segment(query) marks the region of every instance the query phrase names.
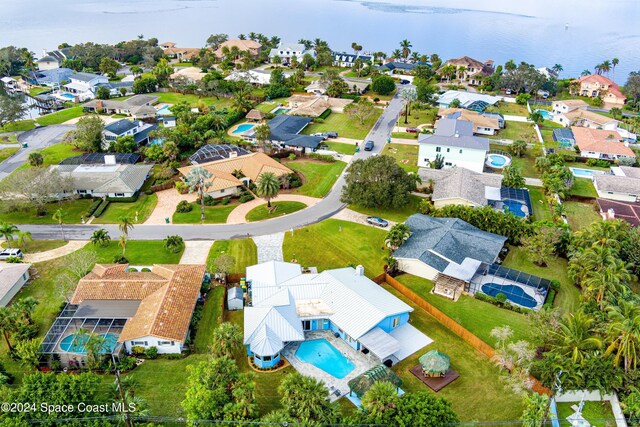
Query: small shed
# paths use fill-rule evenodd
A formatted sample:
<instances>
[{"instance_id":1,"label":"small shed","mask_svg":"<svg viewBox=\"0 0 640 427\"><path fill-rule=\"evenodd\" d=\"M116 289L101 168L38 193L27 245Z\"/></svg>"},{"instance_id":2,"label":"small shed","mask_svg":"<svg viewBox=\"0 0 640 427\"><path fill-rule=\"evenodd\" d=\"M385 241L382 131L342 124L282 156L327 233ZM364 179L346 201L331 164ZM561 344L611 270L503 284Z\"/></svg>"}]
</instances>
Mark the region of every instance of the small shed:
<instances>
[{"instance_id":1,"label":"small shed","mask_svg":"<svg viewBox=\"0 0 640 427\"><path fill-rule=\"evenodd\" d=\"M227 306L228 310L242 310L244 306L244 295L242 289L239 287L233 287L227 290Z\"/></svg>"},{"instance_id":2,"label":"small shed","mask_svg":"<svg viewBox=\"0 0 640 427\"><path fill-rule=\"evenodd\" d=\"M246 119L255 121L256 122L263 120L266 116L266 113L256 109L252 109L247 113L246 118Z\"/></svg>"},{"instance_id":3,"label":"small shed","mask_svg":"<svg viewBox=\"0 0 640 427\"><path fill-rule=\"evenodd\" d=\"M425 354L419 358L419 362L422 367L423 372L427 375L435 377L438 376L443 376L449 370L450 366L450 359L446 354L442 353L437 350L432 350Z\"/></svg>"},{"instance_id":4,"label":"small shed","mask_svg":"<svg viewBox=\"0 0 640 427\"><path fill-rule=\"evenodd\" d=\"M381 364L370 369L359 376L349 381L348 384L350 391L356 394L360 398L377 382L382 381L386 381L392 384L398 389L402 384L401 378L385 365Z\"/></svg>"}]
</instances>

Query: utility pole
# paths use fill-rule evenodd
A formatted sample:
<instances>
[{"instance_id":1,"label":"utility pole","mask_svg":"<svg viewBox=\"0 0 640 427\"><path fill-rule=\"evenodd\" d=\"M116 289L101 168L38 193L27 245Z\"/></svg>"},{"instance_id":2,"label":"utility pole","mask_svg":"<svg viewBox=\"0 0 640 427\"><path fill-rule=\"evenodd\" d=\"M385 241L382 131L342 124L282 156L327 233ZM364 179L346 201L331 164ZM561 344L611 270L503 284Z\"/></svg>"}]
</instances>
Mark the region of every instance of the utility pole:
<instances>
[{"instance_id":1,"label":"utility pole","mask_svg":"<svg viewBox=\"0 0 640 427\"><path fill-rule=\"evenodd\" d=\"M562 369L557 374L553 385L551 390L551 394L546 405L544 415L542 420L541 427L544 427L547 421L548 413L550 408L551 402L556 393L561 393L562 391L561 381Z\"/></svg>"},{"instance_id":2,"label":"utility pole","mask_svg":"<svg viewBox=\"0 0 640 427\"><path fill-rule=\"evenodd\" d=\"M125 425L128 427L134 427L133 422L130 417L128 410L124 393L120 378L120 373L115 362L114 354L111 354L112 364L113 362L117 386L119 392L121 400L124 413L125 421Z\"/></svg>"}]
</instances>

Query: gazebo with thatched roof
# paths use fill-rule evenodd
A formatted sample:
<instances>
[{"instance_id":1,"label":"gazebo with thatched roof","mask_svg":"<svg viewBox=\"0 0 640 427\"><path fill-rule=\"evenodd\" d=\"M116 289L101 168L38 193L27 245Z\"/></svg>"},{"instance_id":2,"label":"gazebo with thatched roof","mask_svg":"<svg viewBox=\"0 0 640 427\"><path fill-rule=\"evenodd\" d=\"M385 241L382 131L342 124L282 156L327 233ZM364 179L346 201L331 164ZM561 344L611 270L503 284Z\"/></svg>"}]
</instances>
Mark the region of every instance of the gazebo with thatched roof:
<instances>
[{"instance_id":1,"label":"gazebo with thatched roof","mask_svg":"<svg viewBox=\"0 0 640 427\"><path fill-rule=\"evenodd\" d=\"M432 377L444 376L450 368L450 358L445 354L437 350L432 350L427 353L423 355L419 358L419 362L425 375Z\"/></svg>"},{"instance_id":2,"label":"gazebo with thatched roof","mask_svg":"<svg viewBox=\"0 0 640 427\"><path fill-rule=\"evenodd\" d=\"M266 113L256 109L252 109L247 113L246 118L246 119L255 121L257 122L262 120L266 117Z\"/></svg>"},{"instance_id":3,"label":"gazebo with thatched roof","mask_svg":"<svg viewBox=\"0 0 640 427\"><path fill-rule=\"evenodd\" d=\"M399 376L386 366L382 364L380 364L368 370L362 374L348 382L350 392L354 392L360 399L376 382L385 381L389 382L398 388L402 385L402 381Z\"/></svg>"}]
</instances>

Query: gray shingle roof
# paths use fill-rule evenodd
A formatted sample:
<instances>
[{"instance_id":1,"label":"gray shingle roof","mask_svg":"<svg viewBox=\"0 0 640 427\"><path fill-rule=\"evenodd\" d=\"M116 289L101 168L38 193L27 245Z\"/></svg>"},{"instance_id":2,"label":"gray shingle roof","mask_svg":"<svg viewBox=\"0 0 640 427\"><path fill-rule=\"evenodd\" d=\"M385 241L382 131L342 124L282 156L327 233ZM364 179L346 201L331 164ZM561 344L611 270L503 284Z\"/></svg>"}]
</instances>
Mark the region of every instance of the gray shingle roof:
<instances>
[{"instance_id":1,"label":"gray shingle roof","mask_svg":"<svg viewBox=\"0 0 640 427\"><path fill-rule=\"evenodd\" d=\"M490 264L495 261L507 238L496 234L485 232L458 218L437 218L419 214L415 214L408 218L405 223L410 229L412 234L409 238L394 254L395 258L417 259L431 266L442 273L449 264L449 260L460 264L467 258L477 260L483 263Z\"/></svg>"},{"instance_id":2,"label":"gray shingle roof","mask_svg":"<svg viewBox=\"0 0 640 427\"><path fill-rule=\"evenodd\" d=\"M102 76L97 74L89 73L79 72L72 75L71 78L81 81L85 82L89 82L96 78L100 77L104 77Z\"/></svg>"},{"instance_id":3,"label":"gray shingle roof","mask_svg":"<svg viewBox=\"0 0 640 427\"><path fill-rule=\"evenodd\" d=\"M153 165L147 164L138 165L124 164L118 165L62 165L50 166L56 168L63 175L67 175L71 177L75 189L80 190L90 190L95 193L127 193L134 192L140 189L149 173Z\"/></svg>"},{"instance_id":4,"label":"gray shingle roof","mask_svg":"<svg viewBox=\"0 0 640 427\"><path fill-rule=\"evenodd\" d=\"M606 192L614 192L619 193L640 195L640 179L626 176L617 176L606 174L597 174L594 178L596 187L599 191Z\"/></svg>"},{"instance_id":5,"label":"gray shingle roof","mask_svg":"<svg viewBox=\"0 0 640 427\"><path fill-rule=\"evenodd\" d=\"M307 117L286 115L282 114L275 117L268 122L271 132L271 139L277 141L281 141L288 145L316 149L321 142L323 138L306 135L298 135L313 119Z\"/></svg>"},{"instance_id":6,"label":"gray shingle roof","mask_svg":"<svg viewBox=\"0 0 640 427\"><path fill-rule=\"evenodd\" d=\"M137 127L138 124L126 119L122 119L105 126L104 130L115 134L116 135L121 135L128 131Z\"/></svg>"},{"instance_id":7,"label":"gray shingle roof","mask_svg":"<svg viewBox=\"0 0 640 427\"><path fill-rule=\"evenodd\" d=\"M489 139L480 137L473 136L473 123L465 120L458 120L450 118L443 118L438 121L438 126L434 134L420 134L418 143L442 146L448 146L489 151Z\"/></svg>"},{"instance_id":8,"label":"gray shingle roof","mask_svg":"<svg viewBox=\"0 0 640 427\"><path fill-rule=\"evenodd\" d=\"M433 201L454 198L460 198L474 203L481 206L487 205L488 201L485 196L485 187L490 187L501 188L502 176L495 174L483 174L475 172L465 168L454 167L450 169L436 169L420 168L418 173L424 184L431 178L434 182L434 189L432 197Z\"/></svg>"}]
</instances>

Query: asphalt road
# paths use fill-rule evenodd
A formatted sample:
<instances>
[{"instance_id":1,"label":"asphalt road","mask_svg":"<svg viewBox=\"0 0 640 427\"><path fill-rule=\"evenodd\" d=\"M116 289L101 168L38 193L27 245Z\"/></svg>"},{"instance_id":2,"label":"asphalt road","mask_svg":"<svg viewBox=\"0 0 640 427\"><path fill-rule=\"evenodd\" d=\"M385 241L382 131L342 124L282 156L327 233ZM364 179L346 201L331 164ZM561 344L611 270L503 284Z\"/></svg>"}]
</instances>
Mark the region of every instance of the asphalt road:
<instances>
[{"instance_id":1,"label":"asphalt road","mask_svg":"<svg viewBox=\"0 0 640 427\"><path fill-rule=\"evenodd\" d=\"M3 179L23 164L28 161L29 153L35 150L40 150L50 145L60 142L68 131L75 129L75 125L53 125L42 127L24 132L18 136L19 143L28 143L28 148L22 148L13 156L0 163L0 180Z\"/></svg>"}]
</instances>

